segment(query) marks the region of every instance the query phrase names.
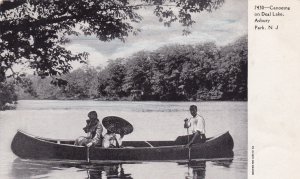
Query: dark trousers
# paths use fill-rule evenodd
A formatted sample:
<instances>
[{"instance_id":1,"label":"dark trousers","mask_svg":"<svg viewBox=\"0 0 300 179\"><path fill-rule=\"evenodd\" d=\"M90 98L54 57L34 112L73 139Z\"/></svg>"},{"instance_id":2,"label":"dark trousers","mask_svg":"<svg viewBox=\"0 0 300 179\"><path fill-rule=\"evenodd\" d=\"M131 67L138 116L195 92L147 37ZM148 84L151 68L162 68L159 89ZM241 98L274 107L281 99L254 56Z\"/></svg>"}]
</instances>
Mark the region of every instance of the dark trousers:
<instances>
[{"instance_id":1,"label":"dark trousers","mask_svg":"<svg viewBox=\"0 0 300 179\"><path fill-rule=\"evenodd\" d=\"M175 141L176 144L179 145L185 145L189 143L193 138L195 134L191 134L189 135L181 136L177 137L177 139ZM206 141L206 137L205 134L200 134L194 141L193 143L204 143Z\"/></svg>"},{"instance_id":2,"label":"dark trousers","mask_svg":"<svg viewBox=\"0 0 300 179\"><path fill-rule=\"evenodd\" d=\"M206 141L206 137L205 134L200 134L194 141L193 143L204 143ZM194 137L195 134L194 133L192 137ZM191 139L190 138L190 140L191 140Z\"/></svg>"}]
</instances>

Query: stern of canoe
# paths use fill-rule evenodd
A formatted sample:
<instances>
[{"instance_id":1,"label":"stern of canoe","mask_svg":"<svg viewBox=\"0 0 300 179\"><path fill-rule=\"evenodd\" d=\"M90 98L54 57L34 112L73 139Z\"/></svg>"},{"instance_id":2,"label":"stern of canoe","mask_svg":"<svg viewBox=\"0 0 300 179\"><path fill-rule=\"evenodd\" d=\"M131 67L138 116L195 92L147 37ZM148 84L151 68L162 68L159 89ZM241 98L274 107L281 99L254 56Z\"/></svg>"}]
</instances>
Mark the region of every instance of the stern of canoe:
<instances>
[{"instance_id":1,"label":"stern of canoe","mask_svg":"<svg viewBox=\"0 0 300 179\"><path fill-rule=\"evenodd\" d=\"M49 142L24 133L25 132L18 131L16 135L15 135L11 144L11 149L15 155L16 155L21 158L28 159L57 159L78 160L85 160L86 158L86 148L84 147L76 147L69 145L62 145Z\"/></svg>"},{"instance_id":2,"label":"stern of canoe","mask_svg":"<svg viewBox=\"0 0 300 179\"><path fill-rule=\"evenodd\" d=\"M234 142L232 137L229 132L227 132L225 133L220 135L212 138L206 141L205 143L201 144L194 144L191 148L191 158L232 158L233 156L233 152Z\"/></svg>"}]
</instances>

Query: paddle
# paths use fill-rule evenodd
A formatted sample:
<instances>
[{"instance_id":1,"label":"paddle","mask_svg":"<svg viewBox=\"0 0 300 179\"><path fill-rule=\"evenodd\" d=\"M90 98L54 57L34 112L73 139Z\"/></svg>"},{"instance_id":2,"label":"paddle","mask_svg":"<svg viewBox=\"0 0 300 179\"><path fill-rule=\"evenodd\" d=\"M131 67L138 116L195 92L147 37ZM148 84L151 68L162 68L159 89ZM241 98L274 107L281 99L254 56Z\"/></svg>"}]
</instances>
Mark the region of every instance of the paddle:
<instances>
[{"instance_id":1,"label":"paddle","mask_svg":"<svg viewBox=\"0 0 300 179\"><path fill-rule=\"evenodd\" d=\"M187 132L188 141L187 143L188 145L190 141L189 140L189 127L190 127L188 123L188 119L186 118L184 121L184 128L186 128ZM190 155L190 151L191 149L189 145L188 150L188 160L190 161L191 156Z\"/></svg>"},{"instance_id":2,"label":"paddle","mask_svg":"<svg viewBox=\"0 0 300 179\"><path fill-rule=\"evenodd\" d=\"M190 140L189 129L190 125L189 127L189 119L185 118L187 119L184 119L184 128L186 128L186 132L188 137L188 140L187 144L189 144ZM189 154L188 158L189 156L189 162L191 159L191 149L189 145Z\"/></svg>"},{"instance_id":3,"label":"paddle","mask_svg":"<svg viewBox=\"0 0 300 179\"><path fill-rule=\"evenodd\" d=\"M91 147L87 147L87 162L90 163L89 148Z\"/></svg>"},{"instance_id":4,"label":"paddle","mask_svg":"<svg viewBox=\"0 0 300 179\"><path fill-rule=\"evenodd\" d=\"M189 145L188 150L188 158L189 162L191 158L190 152L191 154L191 149ZM189 135L188 128L187 128L188 142L189 144Z\"/></svg>"},{"instance_id":5,"label":"paddle","mask_svg":"<svg viewBox=\"0 0 300 179\"><path fill-rule=\"evenodd\" d=\"M187 145L189 142L189 132L187 127L187 132L188 140Z\"/></svg>"}]
</instances>

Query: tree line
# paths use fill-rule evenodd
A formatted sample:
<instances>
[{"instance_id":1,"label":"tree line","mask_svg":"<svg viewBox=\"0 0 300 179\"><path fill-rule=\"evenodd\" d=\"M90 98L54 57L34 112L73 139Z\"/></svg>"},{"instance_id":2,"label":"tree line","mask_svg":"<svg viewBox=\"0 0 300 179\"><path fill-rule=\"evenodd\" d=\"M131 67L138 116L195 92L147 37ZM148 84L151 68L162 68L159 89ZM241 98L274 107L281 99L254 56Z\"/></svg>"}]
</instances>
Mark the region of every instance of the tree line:
<instances>
[{"instance_id":1,"label":"tree line","mask_svg":"<svg viewBox=\"0 0 300 179\"><path fill-rule=\"evenodd\" d=\"M81 74L80 69L76 72L69 73L72 69L71 62L76 61L82 63L86 63L88 56L87 52L73 53L64 47L69 42L70 35L77 36L82 35L89 36L94 35L101 41L110 41L116 39L124 41L130 35L137 35L141 30L134 25L143 21L143 17L140 9L146 8L152 11L155 18L165 26L169 26L176 21L183 26L183 34L190 34L190 28L196 21L192 18L194 14L198 14L204 11L211 12L218 9L224 4L224 0L205 0L201 1L189 0L185 1L179 0L139 0L135 1L125 0L114 0L103 2L103 0L70 0L60 1L28 0L17 0L13 1L0 1L0 25L1 29L0 38L0 110L5 109L5 104L14 102L16 98L15 84L18 83L18 93L20 97L30 96L41 99L47 98L64 97L66 98L73 95L81 97L98 97L104 94L111 96L107 89L115 89L109 86L106 90L102 89L95 94L91 91L81 94L79 85L72 86L71 76L76 73ZM12 70L15 65L23 66L34 71L35 75L45 79L42 81L35 77L30 77L24 78L24 73ZM46 82L51 82L61 86L66 85L66 81L62 80L61 77L70 78L67 88L59 88L51 86ZM130 88L122 90L117 89L119 96L128 95ZM35 85L37 81L41 81L44 85L43 90Z\"/></svg>"},{"instance_id":2,"label":"tree line","mask_svg":"<svg viewBox=\"0 0 300 179\"><path fill-rule=\"evenodd\" d=\"M172 101L197 100L247 100L247 78L248 42L247 36L242 36L234 42L224 46L218 46L212 42L193 45L183 45L177 44L164 46L153 51L140 51L127 58L120 58L108 61L108 65L104 68L88 66L86 65L60 77L68 83L59 86L51 84L51 77L42 79L37 76L29 76L23 80L25 83L17 88L18 93L20 98L49 99L88 99L111 100L149 100Z\"/></svg>"}]
</instances>

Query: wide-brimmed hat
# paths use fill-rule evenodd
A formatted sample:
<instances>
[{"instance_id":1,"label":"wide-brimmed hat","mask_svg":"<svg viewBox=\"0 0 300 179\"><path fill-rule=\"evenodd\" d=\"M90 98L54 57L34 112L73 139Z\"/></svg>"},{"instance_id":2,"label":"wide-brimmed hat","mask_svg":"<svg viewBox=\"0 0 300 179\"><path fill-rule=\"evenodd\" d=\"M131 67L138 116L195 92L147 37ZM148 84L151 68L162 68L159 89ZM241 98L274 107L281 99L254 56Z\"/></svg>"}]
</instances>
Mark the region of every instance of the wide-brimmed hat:
<instances>
[{"instance_id":1,"label":"wide-brimmed hat","mask_svg":"<svg viewBox=\"0 0 300 179\"><path fill-rule=\"evenodd\" d=\"M121 134L126 135L132 132L133 131L133 127L129 122L124 119L120 117L114 116L108 116L104 118L103 117L102 123L105 128L109 131L117 134Z\"/></svg>"}]
</instances>

